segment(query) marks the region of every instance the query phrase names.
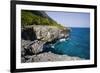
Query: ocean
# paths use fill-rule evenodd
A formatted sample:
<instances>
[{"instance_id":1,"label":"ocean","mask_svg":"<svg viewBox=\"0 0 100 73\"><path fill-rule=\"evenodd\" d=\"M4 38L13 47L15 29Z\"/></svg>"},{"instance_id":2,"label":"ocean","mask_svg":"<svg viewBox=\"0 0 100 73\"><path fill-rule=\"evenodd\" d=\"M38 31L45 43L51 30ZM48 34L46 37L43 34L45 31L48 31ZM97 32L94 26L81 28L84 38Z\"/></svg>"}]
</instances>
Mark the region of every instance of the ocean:
<instances>
[{"instance_id":1,"label":"ocean","mask_svg":"<svg viewBox=\"0 0 100 73\"><path fill-rule=\"evenodd\" d=\"M71 30L70 34L69 39L61 39L52 45L52 50L53 52L58 54L65 55L74 56L86 59L90 59L90 28L71 28Z\"/></svg>"}]
</instances>

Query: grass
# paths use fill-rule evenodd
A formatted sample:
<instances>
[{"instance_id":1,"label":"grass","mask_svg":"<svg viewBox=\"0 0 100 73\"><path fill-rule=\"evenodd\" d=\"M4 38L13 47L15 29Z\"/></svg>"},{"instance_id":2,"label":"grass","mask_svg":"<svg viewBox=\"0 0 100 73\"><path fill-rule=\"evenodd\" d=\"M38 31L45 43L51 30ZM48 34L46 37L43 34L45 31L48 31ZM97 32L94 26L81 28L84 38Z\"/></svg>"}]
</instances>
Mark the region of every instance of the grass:
<instances>
[{"instance_id":1,"label":"grass","mask_svg":"<svg viewBox=\"0 0 100 73\"><path fill-rule=\"evenodd\" d=\"M62 29L65 27L63 26L62 25L57 23L57 22L46 17L42 17L42 15L38 15L37 16L35 11L35 14L33 10L33 12L22 10L21 13L21 26L23 27L29 25L46 25L59 28ZM39 11L37 11L38 13L39 14Z\"/></svg>"}]
</instances>

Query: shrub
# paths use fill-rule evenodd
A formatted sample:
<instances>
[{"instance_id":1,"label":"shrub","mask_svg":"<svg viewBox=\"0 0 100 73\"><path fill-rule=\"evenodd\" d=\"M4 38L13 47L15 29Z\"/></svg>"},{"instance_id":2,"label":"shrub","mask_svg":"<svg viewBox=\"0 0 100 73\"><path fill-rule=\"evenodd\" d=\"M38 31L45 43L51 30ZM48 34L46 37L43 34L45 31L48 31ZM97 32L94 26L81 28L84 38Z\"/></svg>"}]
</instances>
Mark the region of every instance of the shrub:
<instances>
[{"instance_id":1,"label":"shrub","mask_svg":"<svg viewBox=\"0 0 100 73\"><path fill-rule=\"evenodd\" d=\"M21 26L23 27L29 25L44 25L55 26L59 28L63 28L63 26L62 25L57 23L57 22L52 20L52 19L40 16L41 15L36 15L36 13L35 13L31 11L32 12L23 10L21 12ZM39 13L39 12L38 11L38 13Z\"/></svg>"}]
</instances>

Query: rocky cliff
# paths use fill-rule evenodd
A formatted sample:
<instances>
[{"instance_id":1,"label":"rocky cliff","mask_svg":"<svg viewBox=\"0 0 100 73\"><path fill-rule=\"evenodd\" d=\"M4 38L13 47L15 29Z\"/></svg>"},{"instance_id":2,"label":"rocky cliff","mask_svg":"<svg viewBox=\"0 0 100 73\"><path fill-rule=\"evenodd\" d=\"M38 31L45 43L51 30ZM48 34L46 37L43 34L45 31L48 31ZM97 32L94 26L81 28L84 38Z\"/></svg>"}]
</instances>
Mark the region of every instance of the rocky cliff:
<instances>
[{"instance_id":1,"label":"rocky cliff","mask_svg":"<svg viewBox=\"0 0 100 73\"><path fill-rule=\"evenodd\" d=\"M58 28L53 26L47 26L37 25L33 25L31 26L27 26L22 29L22 39L27 41L28 40L34 41L31 43L28 44L30 45L23 44L21 45L25 47L22 48L29 48L30 49L31 48L33 53L38 53L44 50L40 50L43 49L43 45L48 42L53 42L62 38L68 38L69 34L69 30L67 28L61 29ZM30 48L27 46L32 46ZM21 42L24 43L24 41Z\"/></svg>"},{"instance_id":2,"label":"rocky cliff","mask_svg":"<svg viewBox=\"0 0 100 73\"><path fill-rule=\"evenodd\" d=\"M67 38L69 35L70 30L67 28L60 29L55 26L51 26L43 25L45 26L41 25L30 25L32 26L27 26L22 29L22 38L27 40L30 39L28 40L33 40L37 39L43 41L45 41L48 42L46 41L50 42L56 39L65 38Z\"/></svg>"},{"instance_id":3,"label":"rocky cliff","mask_svg":"<svg viewBox=\"0 0 100 73\"><path fill-rule=\"evenodd\" d=\"M49 48L51 48L51 46L49 45L52 43L55 42L60 39L65 38L69 38L69 34L70 30L68 28L60 29L56 27L52 26L47 26L37 25L33 25L31 26L27 26L22 29L22 42L21 40L22 44L21 52L22 60L20 61L25 62L36 62L49 61L53 61L68 60L77 60L81 59L77 57L72 57L65 55L67 56L63 55L60 55L52 53L53 52L49 50L48 52L44 51L45 50ZM49 44L46 43L50 43L50 44Z\"/></svg>"},{"instance_id":4,"label":"rocky cliff","mask_svg":"<svg viewBox=\"0 0 100 73\"><path fill-rule=\"evenodd\" d=\"M69 38L70 29L67 26L67 28L63 26L60 24L59 24L51 18L43 11L36 11L26 10L22 10L21 13L21 61L22 63L31 62L40 62L53 61L57 61L72 60L79 60L82 58L75 57L71 57L66 55L62 55L54 53L52 50L54 47L51 45L61 39L66 38L66 39Z\"/></svg>"}]
</instances>

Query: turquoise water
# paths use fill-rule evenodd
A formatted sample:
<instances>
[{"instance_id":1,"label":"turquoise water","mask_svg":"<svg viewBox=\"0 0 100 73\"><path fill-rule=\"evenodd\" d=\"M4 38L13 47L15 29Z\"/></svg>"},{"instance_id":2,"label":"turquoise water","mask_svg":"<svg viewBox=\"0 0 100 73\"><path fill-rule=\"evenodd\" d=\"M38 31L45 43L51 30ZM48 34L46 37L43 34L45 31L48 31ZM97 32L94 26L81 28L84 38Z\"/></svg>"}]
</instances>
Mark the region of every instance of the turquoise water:
<instances>
[{"instance_id":1,"label":"turquoise water","mask_svg":"<svg viewBox=\"0 0 100 73\"><path fill-rule=\"evenodd\" d=\"M72 31L71 31L69 39L63 40L65 39L61 40L60 40L53 44L52 47L51 51L58 54L62 54L66 55L64 54L71 56L76 56L82 58L89 59L90 57L90 29L88 28L71 28Z\"/></svg>"}]
</instances>

